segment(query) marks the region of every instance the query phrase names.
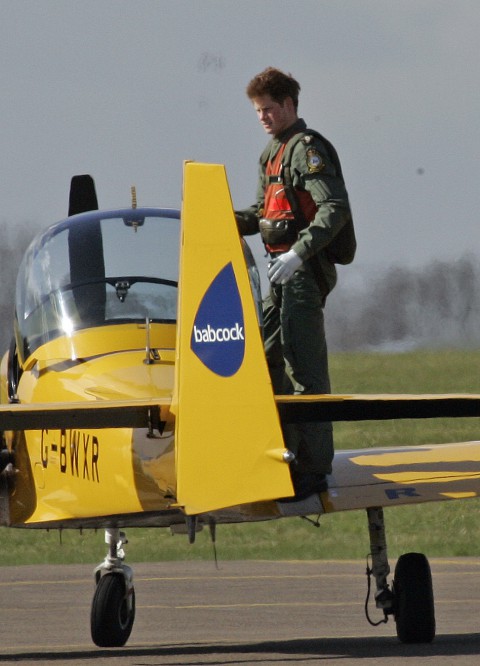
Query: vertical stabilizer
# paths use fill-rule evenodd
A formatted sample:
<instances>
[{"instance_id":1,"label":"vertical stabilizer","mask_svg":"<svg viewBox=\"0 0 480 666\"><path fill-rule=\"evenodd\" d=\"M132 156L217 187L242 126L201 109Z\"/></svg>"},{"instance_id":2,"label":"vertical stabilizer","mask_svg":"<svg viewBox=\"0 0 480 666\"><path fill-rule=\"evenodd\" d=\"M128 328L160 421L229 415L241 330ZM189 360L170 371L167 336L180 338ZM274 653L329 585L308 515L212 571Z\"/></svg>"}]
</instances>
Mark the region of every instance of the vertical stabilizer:
<instances>
[{"instance_id":1,"label":"vertical stabilizer","mask_svg":"<svg viewBox=\"0 0 480 666\"><path fill-rule=\"evenodd\" d=\"M177 501L191 514L293 494L288 465L283 461L284 444L263 349L263 345L245 262L234 215L224 166L186 162L184 168L184 180L175 391L172 407L176 415Z\"/></svg>"}]
</instances>

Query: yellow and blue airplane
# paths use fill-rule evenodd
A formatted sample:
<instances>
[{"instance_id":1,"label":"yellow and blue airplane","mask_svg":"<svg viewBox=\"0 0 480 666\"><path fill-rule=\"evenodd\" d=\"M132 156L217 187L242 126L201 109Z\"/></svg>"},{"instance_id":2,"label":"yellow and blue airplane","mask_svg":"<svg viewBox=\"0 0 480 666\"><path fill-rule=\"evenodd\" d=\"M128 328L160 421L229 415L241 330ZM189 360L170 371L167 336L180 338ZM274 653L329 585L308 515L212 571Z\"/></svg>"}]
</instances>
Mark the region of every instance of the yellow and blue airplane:
<instances>
[{"instance_id":1,"label":"yellow and blue airplane","mask_svg":"<svg viewBox=\"0 0 480 666\"><path fill-rule=\"evenodd\" d=\"M479 416L480 395L423 396L375 395L274 396L262 345L259 278L249 248L238 236L224 166L185 162L182 210L138 207L134 198L131 208L99 211L93 180L87 175L72 178L69 216L40 234L30 245L18 270L13 341L1 364L0 524L12 527L55 529L104 528L109 552L94 572L96 587L91 610L91 637L98 646L122 646L127 642L136 616L132 569L125 564L125 527L167 527L187 533L191 542L201 526L266 520L358 509L367 511L376 607L383 611L384 621L393 615L401 642L430 642L435 635L435 616L430 567L424 555L410 552L399 558L391 584L382 507L413 503L474 497L480 494L480 442L337 452L327 490L301 501L284 501L294 495L289 470L293 457L283 442L282 423L317 420L352 420L447 416Z\"/></svg>"}]
</instances>

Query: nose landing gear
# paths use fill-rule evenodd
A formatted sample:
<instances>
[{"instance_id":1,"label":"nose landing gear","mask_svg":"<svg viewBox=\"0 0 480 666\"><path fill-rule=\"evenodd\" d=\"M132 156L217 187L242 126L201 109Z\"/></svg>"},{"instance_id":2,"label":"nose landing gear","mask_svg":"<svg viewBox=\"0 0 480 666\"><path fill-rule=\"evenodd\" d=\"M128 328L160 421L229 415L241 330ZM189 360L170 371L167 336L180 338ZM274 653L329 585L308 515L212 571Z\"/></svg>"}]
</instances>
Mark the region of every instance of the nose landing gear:
<instances>
[{"instance_id":1,"label":"nose landing gear","mask_svg":"<svg viewBox=\"0 0 480 666\"><path fill-rule=\"evenodd\" d=\"M96 588L91 607L91 633L94 643L100 647L121 647L127 642L133 626L135 615L135 595L133 583L133 573L130 567L123 563L125 556L123 546L127 541L124 533L116 529L105 529L105 541L109 546L109 551L103 563L95 569Z\"/></svg>"}]
</instances>

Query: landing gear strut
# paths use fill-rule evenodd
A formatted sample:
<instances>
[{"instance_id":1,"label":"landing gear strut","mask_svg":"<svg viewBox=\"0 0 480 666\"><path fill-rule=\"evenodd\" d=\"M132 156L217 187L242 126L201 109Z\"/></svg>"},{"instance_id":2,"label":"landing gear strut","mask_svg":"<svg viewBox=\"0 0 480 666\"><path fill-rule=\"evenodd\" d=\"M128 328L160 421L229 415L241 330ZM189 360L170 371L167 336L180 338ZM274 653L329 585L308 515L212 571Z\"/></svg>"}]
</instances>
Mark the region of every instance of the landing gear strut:
<instances>
[{"instance_id":1,"label":"landing gear strut","mask_svg":"<svg viewBox=\"0 0 480 666\"><path fill-rule=\"evenodd\" d=\"M382 507L373 507L367 509L370 543L370 550L372 561L372 566L368 573L373 574L376 584L375 601L376 607L384 611L384 622L388 621L388 616L394 612L394 596L388 585L387 579L390 572L390 567L388 562L384 518Z\"/></svg>"},{"instance_id":2,"label":"landing gear strut","mask_svg":"<svg viewBox=\"0 0 480 666\"><path fill-rule=\"evenodd\" d=\"M435 625L434 602L431 573L427 558L421 553L406 553L397 560L392 587L390 590L387 580L390 570L387 554L384 518L382 507L367 508L372 564L371 569L367 569L367 575L373 574L376 584L375 602L377 608L383 610L384 619L377 623L388 622L388 615L394 615L398 639L404 643L430 643L435 635ZM367 613L367 619L372 623Z\"/></svg>"},{"instance_id":3,"label":"landing gear strut","mask_svg":"<svg viewBox=\"0 0 480 666\"><path fill-rule=\"evenodd\" d=\"M105 529L105 541L109 547L109 551L105 559L94 571L96 588L91 607L91 633L94 643L100 647L121 647L127 642L133 626L135 615L135 595L133 583L133 573L130 567L123 563L125 556L123 545L127 542L124 533L117 529Z\"/></svg>"}]
</instances>

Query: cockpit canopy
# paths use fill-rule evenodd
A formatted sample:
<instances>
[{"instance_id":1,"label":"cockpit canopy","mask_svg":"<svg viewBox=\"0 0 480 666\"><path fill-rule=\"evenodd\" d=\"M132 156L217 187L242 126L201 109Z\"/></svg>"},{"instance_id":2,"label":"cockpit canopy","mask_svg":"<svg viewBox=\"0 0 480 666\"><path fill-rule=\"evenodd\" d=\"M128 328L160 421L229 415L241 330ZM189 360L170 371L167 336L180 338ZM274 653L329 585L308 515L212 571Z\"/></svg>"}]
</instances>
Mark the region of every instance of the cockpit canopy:
<instances>
[{"instance_id":1,"label":"cockpit canopy","mask_svg":"<svg viewBox=\"0 0 480 666\"><path fill-rule=\"evenodd\" d=\"M39 347L59 337L74 337L75 333L84 329L133 322L176 323L180 233L180 211L173 209L137 208L106 211L96 211L75 215L51 227L31 243L19 268L16 291L16 326L17 352L21 361L25 360ZM243 242L244 253L260 322L261 314L261 294L259 274L247 243Z\"/></svg>"},{"instance_id":2,"label":"cockpit canopy","mask_svg":"<svg viewBox=\"0 0 480 666\"><path fill-rule=\"evenodd\" d=\"M20 266L16 292L17 347L21 357L26 358L38 347L60 336L70 336L81 329L148 319L153 322L174 323L176 319L179 254L179 211L171 209L137 208L111 211L97 211L73 216L51 227L31 243Z\"/></svg>"}]
</instances>

